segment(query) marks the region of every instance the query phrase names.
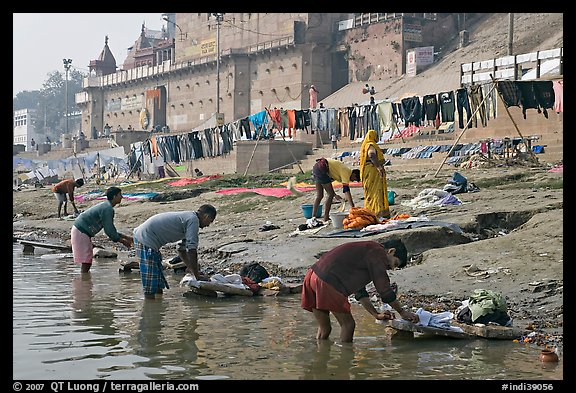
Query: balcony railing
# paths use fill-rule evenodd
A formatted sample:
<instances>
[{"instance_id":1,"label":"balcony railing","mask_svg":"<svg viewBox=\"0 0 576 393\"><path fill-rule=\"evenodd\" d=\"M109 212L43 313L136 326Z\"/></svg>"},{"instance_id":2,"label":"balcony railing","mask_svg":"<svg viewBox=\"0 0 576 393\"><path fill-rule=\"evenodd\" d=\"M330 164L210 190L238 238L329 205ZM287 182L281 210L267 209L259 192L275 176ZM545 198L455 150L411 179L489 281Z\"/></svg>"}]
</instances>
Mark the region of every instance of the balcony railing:
<instances>
[{"instance_id":1,"label":"balcony railing","mask_svg":"<svg viewBox=\"0 0 576 393\"><path fill-rule=\"evenodd\" d=\"M563 75L563 48L557 48L548 50L533 52L525 54L505 56L500 58L461 64L461 75L460 80L461 84L471 84L476 82L487 81L491 80L490 74L497 80L507 79L510 80L527 80L538 79L543 75L547 74L552 75Z\"/></svg>"},{"instance_id":2,"label":"balcony railing","mask_svg":"<svg viewBox=\"0 0 576 393\"><path fill-rule=\"evenodd\" d=\"M88 88L112 86L144 78L171 72L196 66L212 62L216 63L216 54L205 56L172 64L170 60L166 60L160 64L155 66L146 66L136 67L132 69L119 71L113 74L102 76L90 76L83 79L83 88ZM221 57L237 54L251 54L275 48L283 47L294 44L294 36L288 36L241 48L234 48L223 50L220 52Z\"/></svg>"}]
</instances>

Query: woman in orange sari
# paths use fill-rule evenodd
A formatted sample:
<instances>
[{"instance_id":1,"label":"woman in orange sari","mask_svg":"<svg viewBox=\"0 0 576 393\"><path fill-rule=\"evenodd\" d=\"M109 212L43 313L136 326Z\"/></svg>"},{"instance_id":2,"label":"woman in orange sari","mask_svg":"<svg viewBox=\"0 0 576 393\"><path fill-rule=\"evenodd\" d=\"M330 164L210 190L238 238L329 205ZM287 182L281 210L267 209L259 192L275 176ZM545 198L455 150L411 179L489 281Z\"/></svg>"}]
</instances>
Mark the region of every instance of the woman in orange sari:
<instances>
[{"instance_id":1,"label":"woman in orange sari","mask_svg":"<svg viewBox=\"0 0 576 393\"><path fill-rule=\"evenodd\" d=\"M385 160L383 151L377 144L377 134L375 130L369 130L362 143L360 151L360 167L361 179L364 191L364 207L370 210L380 218L390 218L390 213L387 194L387 184L386 173L384 167Z\"/></svg>"}]
</instances>

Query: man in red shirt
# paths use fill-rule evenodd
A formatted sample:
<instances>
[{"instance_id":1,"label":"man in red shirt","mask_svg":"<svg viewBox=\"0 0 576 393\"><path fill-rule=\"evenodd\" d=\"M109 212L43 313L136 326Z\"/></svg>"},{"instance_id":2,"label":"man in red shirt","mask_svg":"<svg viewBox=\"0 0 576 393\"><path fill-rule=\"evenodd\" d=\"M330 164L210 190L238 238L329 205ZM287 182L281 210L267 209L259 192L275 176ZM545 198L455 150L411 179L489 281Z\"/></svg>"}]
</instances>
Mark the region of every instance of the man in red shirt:
<instances>
[{"instance_id":1,"label":"man in red shirt","mask_svg":"<svg viewBox=\"0 0 576 393\"><path fill-rule=\"evenodd\" d=\"M58 183L54 185L51 189L55 196L58 202L58 218L61 218L61 212L62 204L64 207L64 215L67 216L68 215L67 208L67 195L74 209L74 214L80 214L75 204L74 199L74 188L83 186L84 182L82 178L76 180L72 179L65 179Z\"/></svg>"},{"instance_id":2,"label":"man in red shirt","mask_svg":"<svg viewBox=\"0 0 576 393\"><path fill-rule=\"evenodd\" d=\"M307 271L302 288L301 308L313 313L318 325L316 339L328 339L332 329L329 312L334 314L341 328L340 335L341 342L352 342L355 328L355 321L352 315L348 296L352 294L373 317L379 320L393 319L395 315L388 311L378 312L372 303L365 286L372 281L383 303L387 303L400 314L403 319L415 323L419 321L418 315L403 308L397 299L395 291L387 273L388 269L395 269L405 266L407 262L407 251L403 242L399 239L390 239L382 242L374 241L360 241L345 243L334 248L321 256L319 260Z\"/></svg>"}]
</instances>

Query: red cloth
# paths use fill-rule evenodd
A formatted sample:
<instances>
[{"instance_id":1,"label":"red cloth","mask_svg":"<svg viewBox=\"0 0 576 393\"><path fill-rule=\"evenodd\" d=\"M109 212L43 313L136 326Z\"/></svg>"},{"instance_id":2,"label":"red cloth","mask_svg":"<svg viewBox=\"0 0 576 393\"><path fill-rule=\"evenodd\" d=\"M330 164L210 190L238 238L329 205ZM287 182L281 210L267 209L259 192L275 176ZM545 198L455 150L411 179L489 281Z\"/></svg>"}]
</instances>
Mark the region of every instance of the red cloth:
<instances>
[{"instance_id":1,"label":"red cloth","mask_svg":"<svg viewBox=\"0 0 576 393\"><path fill-rule=\"evenodd\" d=\"M251 291L255 294L257 294L260 290L260 285L248 277L244 276L241 276L242 282L243 284L248 286Z\"/></svg>"},{"instance_id":2,"label":"red cloth","mask_svg":"<svg viewBox=\"0 0 576 393\"><path fill-rule=\"evenodd\" d=\"M292 135L293 128L295 133L296 118L295 115L296 111L292 109L288 110L287 109L288 117L288 135L291 139Z\"/></svg>"},{"instance_id":3,"label":"red cloth","mask_svg":"<svg viewBox=\"0 0 576 393\"><path fill-rule=\"evenodd\" d=\"M274 123L274 127L278 129L280 129L281 119L281 113L279 109L273 108L275 109L271 109L268 111L270 116Z\"/></svg>"},{"instance_id":4,"label":"red cloth","mask_svg":"<svg viewBox=\"0 0 576 393\"><path fill-rule=\"evenodd\" d=\"M305 276L302 288L301 307L306 310L312 312L313 308L320 310L342 313L351 313L350 304L347 297L322 280L314 273L312 269L309 268Z\"/></svg>"}]
</instances>

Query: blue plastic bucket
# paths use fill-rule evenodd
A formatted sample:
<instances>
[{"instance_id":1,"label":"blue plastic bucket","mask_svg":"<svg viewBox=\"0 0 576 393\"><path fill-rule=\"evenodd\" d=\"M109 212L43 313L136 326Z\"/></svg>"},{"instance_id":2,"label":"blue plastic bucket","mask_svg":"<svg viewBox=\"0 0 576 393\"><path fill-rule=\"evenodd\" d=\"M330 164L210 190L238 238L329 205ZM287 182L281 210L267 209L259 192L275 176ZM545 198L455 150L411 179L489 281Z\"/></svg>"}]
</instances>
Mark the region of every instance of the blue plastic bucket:
<instances>
[{"instance_id":1,"label":"blue plastic bucket","mask_svg":"<svg viewBox=\"0 0 576 393\"><path fill-rule=\"evenodd\" d=\"M388 199L388 204L390 205L394 205L395 203L395 196L398 195L394 192L396 191L388 191L387 197Z\"/></svg>"},{"instance_id":2,"label":"blue plastic bucket","mask_svg":"<svg viewBox=\"0 0 576 393\"><path fill-rule=\"evenodd\" d=\"M311 204L303 204L299 207L301 207L303 214L306 219L308 219L312 218L313 205ZM323 210L323 206L324 205L320 204L317 211L316 218L320 218L322 216Z\"/></svg>"}]
</instances>

